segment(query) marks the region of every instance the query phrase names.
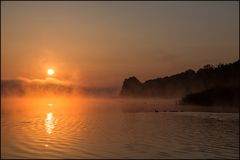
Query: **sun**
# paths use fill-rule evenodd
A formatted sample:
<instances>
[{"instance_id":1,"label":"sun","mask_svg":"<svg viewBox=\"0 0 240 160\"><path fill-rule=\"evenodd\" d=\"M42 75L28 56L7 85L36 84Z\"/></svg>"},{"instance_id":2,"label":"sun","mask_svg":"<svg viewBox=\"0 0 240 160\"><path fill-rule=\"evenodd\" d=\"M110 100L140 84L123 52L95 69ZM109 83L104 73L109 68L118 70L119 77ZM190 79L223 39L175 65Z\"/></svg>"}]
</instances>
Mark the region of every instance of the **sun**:
<instances>
[{"instance_id":1,"label":"sun","mask_svg":"<svg viewBox=\"0 0 240 160\"><path fill-rule=\"evenodd\" d=\"M52 69L48 69L47 73L49 74L47 75L52 75L56 72Z\"/></svg>"}]
</instances>

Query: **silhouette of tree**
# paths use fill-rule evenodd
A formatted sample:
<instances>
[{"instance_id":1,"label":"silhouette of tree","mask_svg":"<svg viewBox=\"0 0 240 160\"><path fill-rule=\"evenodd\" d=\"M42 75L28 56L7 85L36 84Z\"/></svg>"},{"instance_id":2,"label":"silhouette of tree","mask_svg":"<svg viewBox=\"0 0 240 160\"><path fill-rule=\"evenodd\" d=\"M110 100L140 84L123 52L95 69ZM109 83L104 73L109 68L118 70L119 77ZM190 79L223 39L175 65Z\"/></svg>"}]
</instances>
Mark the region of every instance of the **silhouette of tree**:
<instances>
[{"instance_id":1,"label":"silhouette of tree","mask_svg":"<svg viewBox=\"0 0 240 160\"><path fill-rule=\"evenodd\" d=\"M196 72L190 68L184 72L179 73L174 75L156 79L148 80L142 84L136 77L130 77L129 79L125 79L121 90L120 95L125 96L133 96L156 97L177 97L191 93L200 91L214 87L219 86L239 86L240 81L239 78L239 74L240 64L239 60L235 62L227 64L222 64L215 68L213 65L209 64L205 65Z\"/></svg>"}]
</instances>

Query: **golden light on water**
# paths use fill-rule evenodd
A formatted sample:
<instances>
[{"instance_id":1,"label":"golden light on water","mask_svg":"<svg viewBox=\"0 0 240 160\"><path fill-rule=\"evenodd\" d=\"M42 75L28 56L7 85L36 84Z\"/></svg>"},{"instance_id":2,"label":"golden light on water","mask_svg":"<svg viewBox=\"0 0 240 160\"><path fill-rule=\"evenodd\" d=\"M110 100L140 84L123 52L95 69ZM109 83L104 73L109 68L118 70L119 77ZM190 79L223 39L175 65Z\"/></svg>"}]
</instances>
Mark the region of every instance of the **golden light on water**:
<instances>
[{"instance_id":1,"label":"golden light on water","mask_svg":"<svg viewBox=\"0 0 240 160\"><path fill-rule=\"evenodd\" d=\"M53 115L53 113L52 112L48 112L46 115L45 121L45 125L46 131L48 134L51 134L53 130L54 129L57 122L57 121Z\"/></svg>"},{"instance_id":2,"label":"golden light on water","mask_svg":"<svg viewBox=\"0 0 240 160\"><path fill-rule=\"evenodd\" d=\"M49 74L47 75L51 75L50 76L54 74L56 72L52 69L48 69L47 73Z\"/></svg>"}]
</instances>

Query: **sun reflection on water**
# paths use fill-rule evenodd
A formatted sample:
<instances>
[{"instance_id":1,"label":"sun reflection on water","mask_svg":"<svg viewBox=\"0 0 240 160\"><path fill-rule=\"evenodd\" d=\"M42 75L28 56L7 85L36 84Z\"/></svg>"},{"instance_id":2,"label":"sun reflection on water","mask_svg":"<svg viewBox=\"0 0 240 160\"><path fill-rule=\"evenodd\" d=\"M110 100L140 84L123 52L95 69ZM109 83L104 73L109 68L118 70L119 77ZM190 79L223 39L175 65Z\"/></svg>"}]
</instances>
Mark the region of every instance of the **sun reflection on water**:
<instances>
[{"instance_id":1,"label":"sun reflection on water","mask_svg":"<svg viewBox=\"0 0 240 160\"><path fill-rule=\"evenodd\" d=\"M52 111L53 110L52 106L53 108L53 103L47 103L47 107L48 105L47 110L48 110L44 119L45 121L45 127L46 133L50 136L53 132L53 131L56 126L58 119L56 119ZM44 144L45 147L49 147L49 144ZM47 137L47 141L50 141L50 138L52 137Z\"/></svg>"},{"instance_id":2,"label":"sun reflection on water","mask_svg":"<svg viewBox=\"0 0 240 160\"><path fill-rule=\"evenodd\" d=\"M54 117L52 112L48 112L46 116L45 123L46 132L49 134L51 134L53 130L55 127L55 123L56 121Z\"/></svg>"},{"instance_id":3,"label":"sun reflection on water","mask_svg":"<svg viewBox=\"0 0 240 160\"><path fill-rule=\"evenodd\" d=\"M50 134L53 132L53 128L54 129L57 122L57 119L54 117L52 112L48 112L46 115L45 121L45 125L46 131L49 135ZM54 105L52 103L48 103L49 108L50 107Z\"/></svg>"}]
</instances>

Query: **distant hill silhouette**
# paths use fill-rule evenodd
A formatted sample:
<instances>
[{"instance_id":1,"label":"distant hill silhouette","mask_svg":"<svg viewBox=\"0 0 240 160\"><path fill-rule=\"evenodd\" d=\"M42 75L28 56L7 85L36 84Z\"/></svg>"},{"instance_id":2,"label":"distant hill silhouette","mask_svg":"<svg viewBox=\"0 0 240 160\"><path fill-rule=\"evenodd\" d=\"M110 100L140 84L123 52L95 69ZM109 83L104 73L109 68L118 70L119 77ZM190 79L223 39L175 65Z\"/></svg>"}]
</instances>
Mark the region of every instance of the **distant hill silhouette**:
<instances>
[{"instance_id":1,"label":"distant hill silhouette","mask_svg":"<svg viewBox=\"0 0 240 160\"><path fill-rule=\"evenodd\" d=\"M211 88L215 87L232 86L239 86L240 81L239 74L240 64L240 60L236 61L237 62L226 64L219 64L216 68L212 65L208 64L203 67L196 72L194 70L190 69L184 72L174 75L168 77L159 78L151 80L147 80L146 82L142 83L134 76L124 80L120 94L120 96L127 97L180 97L184 95L205 90Z\"/></svg>"}]
</instances>

